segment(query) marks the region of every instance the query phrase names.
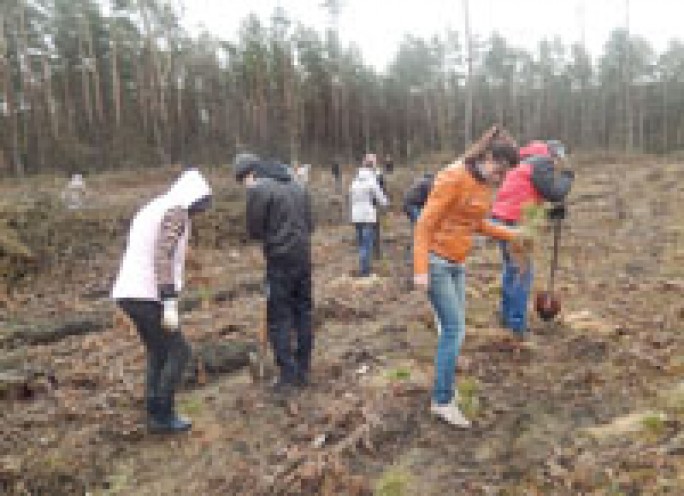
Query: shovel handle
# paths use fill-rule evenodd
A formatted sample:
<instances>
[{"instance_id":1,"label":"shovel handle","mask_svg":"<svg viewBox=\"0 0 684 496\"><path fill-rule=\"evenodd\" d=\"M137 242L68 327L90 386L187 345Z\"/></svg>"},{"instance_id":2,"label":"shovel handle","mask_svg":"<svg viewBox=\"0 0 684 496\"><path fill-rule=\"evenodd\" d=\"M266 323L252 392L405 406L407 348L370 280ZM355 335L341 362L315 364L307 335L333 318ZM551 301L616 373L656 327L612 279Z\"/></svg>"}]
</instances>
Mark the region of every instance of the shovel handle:
<instances>
[{"instance_id":1,"label":"shovel handle","mask_svg":"<svg viewBox=\"0 0 684 496\"><path fill-rule=\"evenodd\" d=\"M265 352L267 348L268 342L268 329L267 306L267 301L264 305L264 309L262 315L262 319L261 324L259 327L259 333L258 337L259 345L262 351Z\"/></svg>"},{"instance_id":2,"label":"shovel handle","mask_svg":"<svg viewBox=\"0 0 684 496\"><path fill-rule=\"evenodd\" d=\"M558 254L560 242L561 234L561 219L554 219L553 222L553 246L551 263L550 268L550 275L548 291L551 295L554 287L555 279L555 275L558 263Z\"/></svg>"}]
</instances>

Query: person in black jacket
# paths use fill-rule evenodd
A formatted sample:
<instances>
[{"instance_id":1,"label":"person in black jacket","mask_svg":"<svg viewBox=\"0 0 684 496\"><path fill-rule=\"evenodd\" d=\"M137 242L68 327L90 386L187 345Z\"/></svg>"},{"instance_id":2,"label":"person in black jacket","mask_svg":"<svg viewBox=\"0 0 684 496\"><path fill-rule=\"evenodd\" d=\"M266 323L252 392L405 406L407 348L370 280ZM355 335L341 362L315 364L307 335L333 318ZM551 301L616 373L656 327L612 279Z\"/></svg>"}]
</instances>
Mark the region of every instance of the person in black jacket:
<instances>
[{"instance_id":1,"label":"person in black jacket","mask_svg":"<svg viewBox=\"0 0 684 496\"><path fill-rule=\"evenodd\" d=\"M247 187L247 207L246 212L247 230L250 237L263 242L263 252L266 260L267 316L269 338L280 373L279 379L274 386L274 392L283 394L290 392L293 386L304 386L308 384L313 344L312 321L311 238L314 228L309 192L288 174L285 167L276 162L266 162L251 154L239 154L235 160L235 178ZM292 352L290 333L293 328L297 334L297 348Z\"/></svg>"},{"instance_id":2,"label":"person in black jacket","mask_svg":"<svg viewBox=\"0 0 684 496\"><path fill-rule=\"evenodd\" d=\"M332 162L331 167L331 174L336 184L340 181L341 177L341 171L339 162L336 160Z\"/></svg>"},{"instance_id":3,"label":"person in black jacket","mask_svg":"<svg viewBox=\"0 0 684 496\"><path fill-rule=\"evenodd\" d=\"M375 173L376 181L379 186L382 193L385 197L389 198L387 183L382 169L378 163L376 153L367 153L364 158L363 161L364 166L372 169ZM381 243L382 239L381 232L382 225L381 221L382 213L383 212L379 211L374 234L375 237L374 242L374 258L378 260L382 259L382 250Z\"/></svg>"},{"instance_id":4,"label":"person in black jacket","mask_svg":"<svg viewBox=\"0 0 684 496\"><path fill-rule=\"evenodd\" d=\"M392 174L394 170L394 162L390 154L386 154L385 159L385 164L384 162L385 168L385 172L388 174Z\"/></svg>"},{"instance_id":5,"label":"person in black jacket","mask_svg":"<svg viewBox=\"0 0 684 496\"><path fill-rule=\"evenodd\" d=\"M407 216L413 227L416 223L422 209L426 202L433 185L434 179L434 173L426 172L411 185L404 195L403 208L404 212Z\"/></svg>"}]
</instances>

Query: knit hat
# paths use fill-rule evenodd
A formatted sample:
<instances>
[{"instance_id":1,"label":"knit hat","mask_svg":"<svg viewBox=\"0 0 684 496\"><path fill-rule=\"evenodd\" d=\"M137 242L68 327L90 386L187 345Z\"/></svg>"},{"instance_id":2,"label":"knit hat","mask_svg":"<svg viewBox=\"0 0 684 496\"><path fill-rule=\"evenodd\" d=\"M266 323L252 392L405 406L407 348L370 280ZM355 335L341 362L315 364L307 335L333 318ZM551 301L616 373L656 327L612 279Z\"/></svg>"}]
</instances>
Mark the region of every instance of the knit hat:
<instances>
[{"instance_id":1,"label":"knit hat","mask_svg":"<svg viewBox=\"0 0 684 496\"><path fill-rule=\"evenodd\" d=\"M235 176L237 181L241 181L248 175L256 169L261 160L258 156L252 153L241 153L235 156L234 163Z\"/></svg>"},{"instance_id":2,"label":"knit hat","mask_svg":"<svg viewBox=\"0 0 684 496\"><path fill-rule=\"evenodd\" d=\"M531 156L550 156L549 147L547 144L541 141L532 141L525 146L520 149L520 158L523 159L527 158Z\"/></svg>"}]
</instances>

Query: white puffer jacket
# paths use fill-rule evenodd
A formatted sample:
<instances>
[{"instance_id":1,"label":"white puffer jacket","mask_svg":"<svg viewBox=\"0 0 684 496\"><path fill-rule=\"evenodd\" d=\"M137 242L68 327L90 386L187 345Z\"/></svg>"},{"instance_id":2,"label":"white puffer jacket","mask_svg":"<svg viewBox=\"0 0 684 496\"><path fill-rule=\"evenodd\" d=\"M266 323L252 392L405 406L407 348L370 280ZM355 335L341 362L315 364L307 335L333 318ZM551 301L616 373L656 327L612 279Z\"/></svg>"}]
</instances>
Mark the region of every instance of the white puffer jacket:
<instances>
[{"instance_id":1,"label":"white puffer jacket","mask_svg":"<svg viewBox=\"0 0 684 496\"><path fill-rule=\"evenodd\" d=\"M351 184L350 191L351 219L352 223L377 223L377 210L375 204L384 207L388 205L388 200L382 191L378 183L376 175L372 169L363 167L358 170L357 175Z\"/></svg>"},{"instance_id":2,"label":"white puffer jacket","mask_svg":"<svg viewBox=\"0 0 684 496\"><path fill-rule=\"evenodd\" d=\"M206 180L197 170L191 169L184 172L166 193L154 199L140 210L132 221L127 244L119 272L112 290L112 298L117 299L129 298L133 299L156 300L160 299L155 268L155 249L159 236L162 221L168 210L181 206L186 209L199 200L211 195L211 190ZM190 228L189 222L179 241L174 257L174 282L176 291L182 290L185 256Z\"/></svg>"}]
</instances>

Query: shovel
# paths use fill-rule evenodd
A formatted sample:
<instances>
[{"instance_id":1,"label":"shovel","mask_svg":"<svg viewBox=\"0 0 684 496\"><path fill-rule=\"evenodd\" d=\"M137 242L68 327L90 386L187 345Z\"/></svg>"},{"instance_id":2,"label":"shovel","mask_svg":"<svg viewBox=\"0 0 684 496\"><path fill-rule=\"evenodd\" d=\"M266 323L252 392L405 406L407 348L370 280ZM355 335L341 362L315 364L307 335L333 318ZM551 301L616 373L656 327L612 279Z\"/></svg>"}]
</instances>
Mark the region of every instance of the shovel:
<instances>
[{"instance_id":1,"label":"shovel","mask_svg":"<svg viewBox=\"0 0 684 496\"><path fill-rule=\"evenodd\" d=\"M558 263L558 253L561 235L561 224L562 220L559 218L552 219L553 227L553 248L550 269L550 274L548 286L546 291L538 292L535 299L535 309L540 318L545 321L549 321L555 318L561 310L559 297L553 291L555 279L555 274Z\"/></svg>"}]
</instances>

